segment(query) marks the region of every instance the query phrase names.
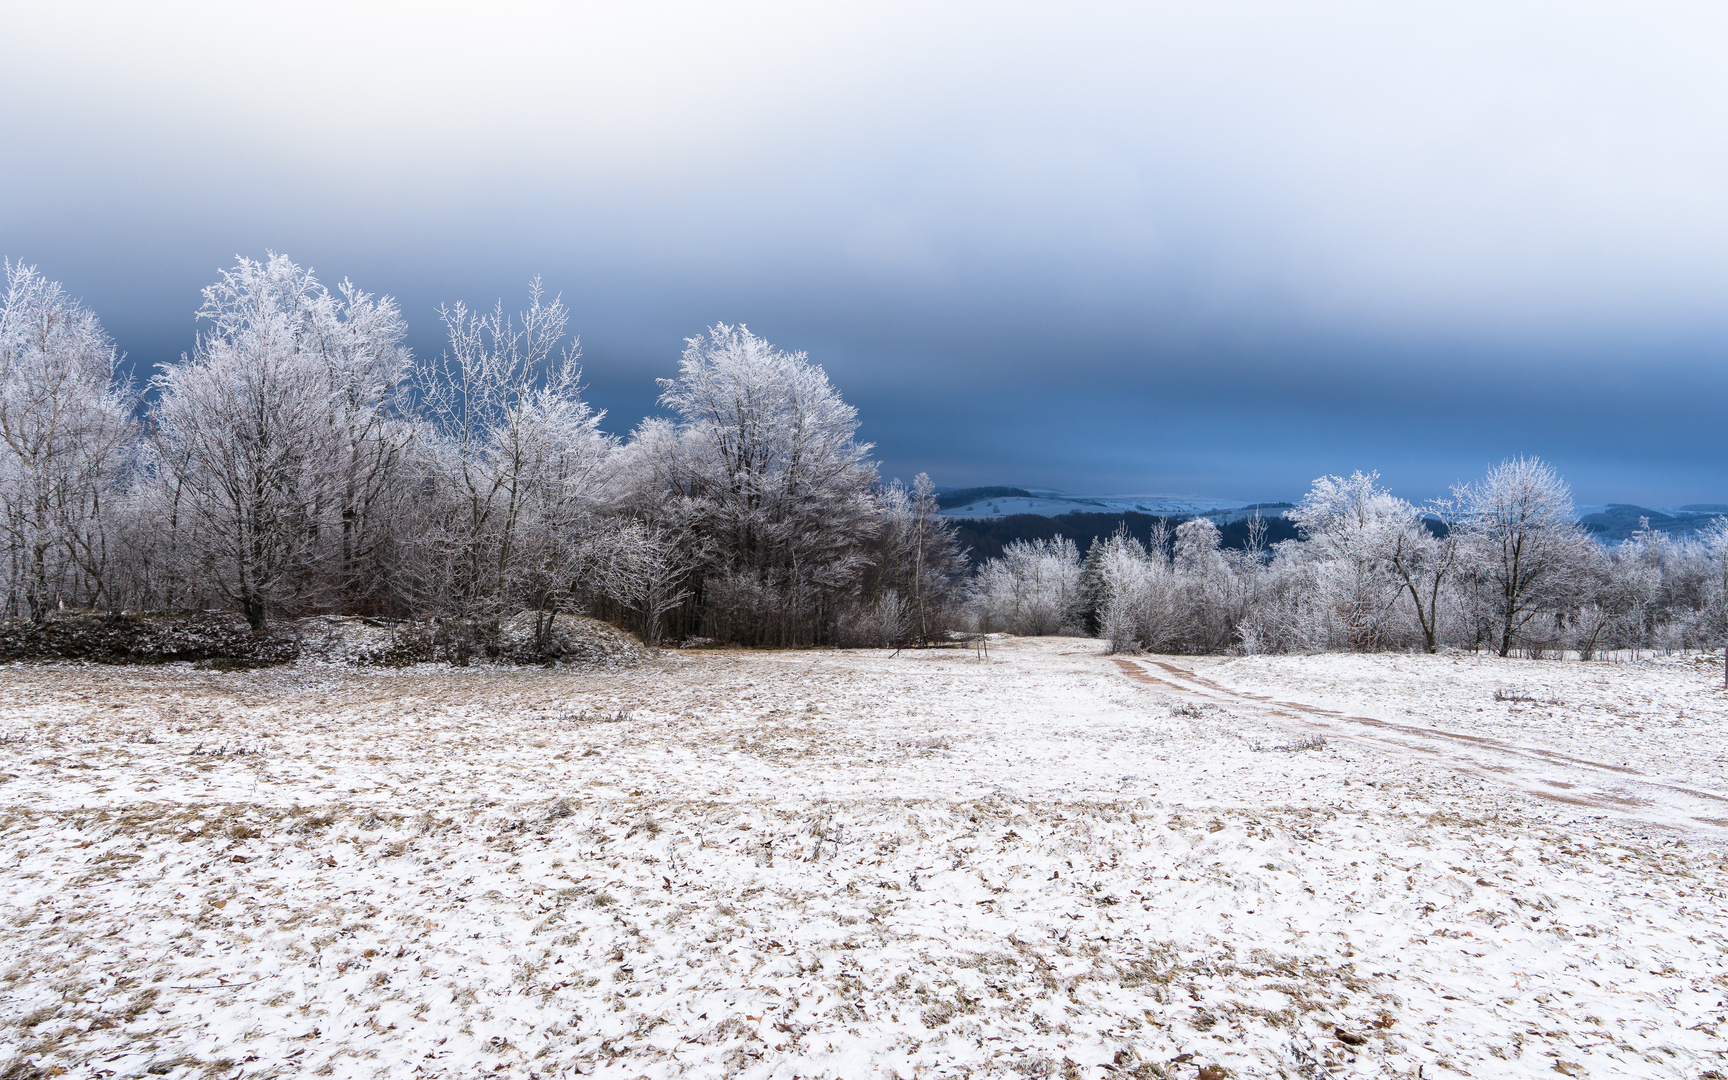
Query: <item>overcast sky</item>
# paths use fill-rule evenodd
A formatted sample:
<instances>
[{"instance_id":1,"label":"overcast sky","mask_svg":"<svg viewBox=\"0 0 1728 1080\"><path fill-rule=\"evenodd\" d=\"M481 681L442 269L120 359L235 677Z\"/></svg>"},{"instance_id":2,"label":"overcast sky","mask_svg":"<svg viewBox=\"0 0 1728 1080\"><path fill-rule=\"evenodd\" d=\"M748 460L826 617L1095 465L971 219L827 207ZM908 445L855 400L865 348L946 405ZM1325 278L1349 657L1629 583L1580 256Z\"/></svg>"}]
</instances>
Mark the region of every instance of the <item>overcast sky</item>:
<instances>
[{"instance_id":1,"label":"overcast sky","mask_svg":"<svg viewBox=\"0 0 1728 1080\"><path fill-rule=\"evenodd\" d=\"M683 338L723 319L810 354L858 408L888 476L929 471L939 484L1012 483L1093 492L1295 498L1316 474L1378 468L1400 494L1423 498L1519 452L1552 459L1584 502L1728 502L1728 10L1717 4L1293 3L976 4L117 4L0 2L9 104L0 114L0 254L36 264L94 307L130 358L146 368L191 348L199 289L237 256L277 252L401 301L418 355L439 352L438 303L518 301L536 272L573 307L592 397L620 433L653 407L653 378L673 372Z\"/></svg>"}]
</instances>

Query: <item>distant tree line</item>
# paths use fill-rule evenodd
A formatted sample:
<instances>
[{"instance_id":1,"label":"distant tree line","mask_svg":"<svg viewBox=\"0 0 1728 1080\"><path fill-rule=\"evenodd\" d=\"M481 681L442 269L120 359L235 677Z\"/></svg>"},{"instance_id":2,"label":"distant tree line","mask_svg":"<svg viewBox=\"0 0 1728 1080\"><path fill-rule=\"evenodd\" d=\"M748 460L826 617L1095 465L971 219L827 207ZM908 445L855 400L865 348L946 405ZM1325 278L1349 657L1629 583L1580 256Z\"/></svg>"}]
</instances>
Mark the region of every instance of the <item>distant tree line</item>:
<instances>
[{"instance_id":1,"label":"distant tree line","mask_svg":"<svg viewBox=\"0 0 1728 1080\"><path fill-rule=\"evenodd\" d=\"M1154 515L1138 512L1074 512L1052 517L1030 514L1018 514L992 518L964 518L956 520L956 536L976 566L1003 556L1009 544L1019 541L1052 540L1060 535L1073 541L1080 551L1089 551L1095 543L1123 532L1146 545L1160 528L1170 531L1186 518ZM1240 549L1251 541L1253 512L1243 516L1229 517L1218 523L1221 548ZM1275 509L1263 514L1264 542L1275 543L1297 537L1296 526Z\"/></svg>"},{"instance_id":2,"label":"distant tree line","mask_svg":"<svg viewBox=\"0 0 1728 1080\"><path fill-rule=\"evenodd\" d=\"M1575 520L1569 490L1550 465L1532 457L1507 460L1475 483L1458 486L1449 498L1417 506L1393 496L1372 473L1321 477L1285 520L1249 517L1232 544L1210 519L1151 519L1144 532L1122 527L1082 548L1051 523L1024 527L1051 534L1013 539L976 571L971 612L977 626L1019 633L1093 633L1105 637L1113 650L1204 653L1463 648L1536 657L1574 653L1586 659L1619 649L1685 650L1720 643L1728 617L1728 518L1717 517L1694 537L1676 540L1646 527L1615 547L1600 545ZM1277 540L1275 525L1295 533Z\"/></svg>"}]
</instances>

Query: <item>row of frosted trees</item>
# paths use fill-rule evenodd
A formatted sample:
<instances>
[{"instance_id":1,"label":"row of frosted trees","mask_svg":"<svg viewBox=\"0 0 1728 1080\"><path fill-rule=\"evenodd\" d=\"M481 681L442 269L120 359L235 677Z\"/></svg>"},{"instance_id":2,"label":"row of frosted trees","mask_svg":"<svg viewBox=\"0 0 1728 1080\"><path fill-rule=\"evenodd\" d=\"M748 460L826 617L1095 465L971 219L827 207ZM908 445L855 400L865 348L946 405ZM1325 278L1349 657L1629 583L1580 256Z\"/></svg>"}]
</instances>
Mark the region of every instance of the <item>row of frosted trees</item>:
<instances>
[{"instance_id":1,"label":"row of frosted trees","mask_svg":"<svg viewBox=\"0 0 1728 1080\"><path fill-rule=\"evenodd\" d=\"M687 342L676 377L659 382L670 418L645 420L627 439L607 434L581 392L577 350L564 305L533 284L525 311L440 309L449 347L437 360L418 361L404 345L405 323L394 301L344 283L332 290L290 259L274 254L262 261L242 259L204 292L195 349L139 387L124 378L118 352L92 313L30 267L8 264L0 327L0 539L6 555L3 615L42 620L60 608L172 610L230 608L259 628L274 620L318 613L451 618L482 624L525 611L584 610L635 626L651 639L669 633L756 644L897 642L951 623L964 563L924 476L910 486L881 484L867 444L856 441L857 416L805 354L780 351L740 326L718 325Z\"/></svg>"},{"instance_id":2,"label":"row of frosted trees","mask_svg":"<svg viewBox=\"0 0 1728 1080\"><path fill-rule=\"evenodd\" d=\"M1506 460L1478 482L1455 488L1451 498L1416 507L1380 487L1377 474L1321 477L1291 516L1301 538L1268 547L1252 522L1245 548L1221 550L1217 526L1203 518L1155 528L1149 546L1124 533L1096 542L1083 557L1068 540L1018 542L978 571L970 612L979 625L1020 633L1094 633L1107 639L1113 650L1201 653L1463 648L1535 656L1575 653L1586 659L1619 649L1681 650L1719 645L1728 626L1728 519L1717 518L1696 537L1677 540L1646 529L1611 549L1593 541L1575 521L1568 489L1550 466L1534 458Z\"/></svg>"},{"instance_id":3,"label":"row of frosted trees","mask_svg":"<svg viewBox=\"0 0 1728 1080\"><path fill-rule=\"evenodd\" d=\"M782 352L740 326L718 325L687 342L676 377L660 381L668 418L644 420L626 439L607 434L583 394L565 306L533 284L525 311L441 309L449 347L434 361L413 358L396 304L343 283L332 291L286 257L240 261L205 291L195 349L139 387L123 377L118 353L92 313L30 267L8 265L0 315L0 539L5 551L3 616L43 620L56 609L235 609L253 625L316 612L450 618L483 625L522 612L586 611L634 626L651 639L667 634L754 644L889 644L937 634L967 617L986 628L1032 634L1096 632L1118 649L1189 652L1466 647L1502 653L1698 647L1721 639L1728 600L1728 520L1680 542L1647 530L1611 550L1590 540L1574 521L1566 485L1540 460L1509 460L1443 501L1416 507L1382 489L1375 474L1321 478L1292 514L1302 539L1268 547L1259 528L1244 548L1224 550L1210 520L1157 528L1149 546L1120 534L1081 552L1065 540L1017 543L970 578L927 478L882 486L851 409L804 354Z\"/></svg>"}]
</instances>

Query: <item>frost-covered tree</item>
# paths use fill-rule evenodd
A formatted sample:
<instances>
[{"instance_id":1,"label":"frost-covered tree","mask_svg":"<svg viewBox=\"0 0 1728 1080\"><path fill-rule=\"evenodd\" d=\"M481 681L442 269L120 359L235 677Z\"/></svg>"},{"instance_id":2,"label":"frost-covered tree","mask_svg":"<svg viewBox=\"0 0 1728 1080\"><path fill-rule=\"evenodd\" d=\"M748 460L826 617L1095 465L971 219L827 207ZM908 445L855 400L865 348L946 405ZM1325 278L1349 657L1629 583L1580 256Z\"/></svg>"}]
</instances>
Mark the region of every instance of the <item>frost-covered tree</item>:
<instances>
[{"instance_id":1,"label":"frost-covered tree","mask_svg":"<svg viewBox=\"0 0 1728 1080\"><path fill-rule=\"evenodd\" d=\"M1437 651L1440 631L1440 610L1450 578L1457 569L1462 551L1454 501L1441 499L1421 510L1380 486L1378 473L1355 471L1350 477L1328 476L1316 479L1301 504L1289 513L1307 544L1304 553L1314 563L1314 581L1348 633L1351 648L1383 648L1403 640L1403 608L1414 618L1427 651ZM1438 531L1429 528L1424 518L1437 522Z\"/></svg>"},{"instance_id":2,"label":"frost-covered tree","mask_svg":"<svg viewBox=\"0 0 1728 1080\"><path fill-rule=\"evenodd\" d=\"M596 589L639 617L643 641L651 645L659 643L663 617L691 596L687 583L699 560L699 553L688 550L670 530L656 524L626 519L608 533L596 565Z\"/></svg>"},{"instance_id":3,"label":"frost-covered tree","mask_svg":"<svg viewBox=\"0 0 1728 1080\"><path fill-rule=\"evenodd\" d=\"M1395 605L1406 586L1394 567L1393 555L1420 525L1417 511L1378 485L1379 474L1356 471L1349 478L1326 476L1316 479L1301 504L1288 514L1309 546L1307 552L1323 569L1318 579L1329 603L1348 632L1352 649L1379 649L1389 641L1395 619Z\"/></svg>"},{"instance_id":4,"label":"frost-covered tree","mask_svg":"<svg viewBox=\"0 0 1728 1080\"><path fill-rule=\"evenodd\" d=\"M1107 641L1111 652L1165 651L1178 648L1186 622L1177 584L1167 552L1169 526L1161 521L1154 527L1151 546L1143 545L1123 529L1094 543L1088 552L1087 561L1094 569L1096 580L1094 597L1099 633Z\"/></svg>"},{"instance_id":5,"label":"frost-covered tree","mask_svg":"<svg viewBox=\"0 0 1728 1080\"><path fill-rule=\"evenodd\" d=\"M1414 617L1422 634L1424 649L1431 653L1439 650L1442 609L1449 596L1448 591L1464 557L1463 535L1459 529L1455 499L1438 499L1431 502L1392 537L1393 543L1388 556L1391 567L1403 585ZM1434 522L1437 528L1428 528L1428 521Z\"/></svg>"},{"instance_id":6,"label":"frost-covered tree","mask_svg":"<svg viewBox=\"0 0 1728 1080\"><path fill-rule=\"evenodd\" d=\"M1499 656L1507 656L1531 620L1563 599L1588 539L1575 521L1570 491L1552 467L1538 458L1506 459L1476 483L1461 487L1455 493L1460 511L1459 523L1472 547L1472 554L1487 587Z\"/></svg>"},{"instance_id":7,"label":"frost-covered tree","mask_svg":"<svg viewBox=\"0 0 1728 1080\"><path fill-rule=\"evenodd\" d=\"M1179 604L1185 617L1181 643L1185 651L1216 652L1235 644L1237 599L1240 584L1230 560L1222 552L1220 531L1216 523L1206 518L1193 518L1178 525L1174 532L1172 562L1178 581Z\"/></svg>"},{"instance_id":8,"label":"frost-covered tree","mask_svg":"<svg viewBox=\"0 0 1728 1080\"><path fill-rule=\"evenodd\" d=\"M677 427L648 426L636 436L652 451L634 459L640 475L668 485L651 496L675 504L665 516L706 551L698 587L704 626L717 635L784 645L821 639L834 624L838 611L855 596L879 522L873 490L877 477L869 445L856 441L857 411L843 401L822 369L801 352L784 352L741 326L718 324L686 342L677 378L661 380L661 403L676 413Z\"/></svg>"},{"instance_id":9,"label":"frost-covered tree","mask_svg":"<svg viewBox=\"0 0 1728 1080\"><path fill-rule=\"evenodd\" d=\"M414 440L406 392L413 358L403 342L407 326L391 297L372 297L344 279L334 292L323 291L316 297L317 311L311 320L313 357L329 389L320 423L331 483L315 513L319 521L335 520L334 534L321 553L321 573L331 580L345 608L378 610L393 605L398 591L395 567L402 554L400 532L409 525L402 518L413 511L403 500L408 493L404 466Z\"/></svg>"},{"instance_id":10,"label":"frost-covered tree","mask_svg":"<svg viewBox=\"0 0 1728 1080\"><path fill-rule=\"evenodd\" d=\"M974 607L981 626L1026 635L1045 635L1080 632L1080 558L1074 542L1059 535L1051 539L1018 540L1007 545L1001 557L987 561L978 571L974 586Z\"/></svg>"},{"instance_id":11,"label":"frost-covered tree","mask_svg":"<svg viewBox=\"0 0 1728 1080\"><path fill-rule=\"evenodd\" d=\"M877 495L879 523L870 551L862 601L869 612L873 635L883 643L901 640L909 635L925 640L952 623L952 605L967 569L952 527L940 516L934 485L928 475L920 472L909 487L897 481L884 487Z\"/></svg>"},{"instance_id":12,"label":"frost-covered tree","mask_svg":"<svg viewBox=\"0 0 1728 1080\"><path fill-rule=\"evenodd\" d=\"M1712 519L1700 535L1700 545L1709 561L1710 574L1707 604L1712 615L1713 629L1718 640L1724 643L1724 685L1728 688L1728 517L1718 516Z\"/></svg>"},{"instance_id":13,"label":"frost-covered tree","mask_svg":"<svg viewBox=\"0 0 1728 1080\"><path fill-rule=\"evenodd\" d=\"M393 487L403 434L392 422L392 409L410 357L401 343L404 325L390 297L373 297L344 282L337 294L324 288L310 271L273 252L263 262L242 258L206 290L198 316L207 323L192 355L162 366L151 384L158 394L152 413L154 498L169 505L160 515L185 533L186 575L208 584L236 605L255 629L278 607L350 606L345 592L379 541L378 500Z\"/></svg>"},{"instance_id":14,"label":"frost-covered tree","mask_svg":"<svg viewBox=\"0 0 1728 1080\"><path fill-rule=\"evenodd\" d=\"M419 369L416 388L430 431L439 516L420 544L425 592L460 614L495 616L507 608L524 606L551 613L569 594L583 568L591 564L596 517L613 499L616 442L598 427L605 413L594 410L582 397L579 341L564 342L569 315L560 297L548 298L538 277L530 283L528 306L518 315L506 315L501 302L488 312L473 312L461 304L440 309L450 346L440 359Z\"/></svg>"},{"instance_id":15,"label":"frost-covered tree","mask_svg":"<svg viewBox=\"0 0 1728 1080\"><path fill-rule=\"evenodd\" d=\"M0 535L5 541L8 575L7 610L41 622L50 606L65 602L100 604L112 602L106 584L109 560L107 519L117 496L125 448L134 436L132 390L117 374L118 354L95 315L34 267L5 263L5 293L0 298Z\"/></svg>"},{"instance_id":16,"label":"frost-covered tree","mask_svg":"<svg viewBox=\"0 0 1728 1080\"><path fill-rule=\"evenodd\" d=\"M1620 647L1665 649L1699 647L1716 640L1720 567L1712 548L1716 541L1713 527L1707 527L1695 538L1676 539L1650 528L1647 518L1630 538L1604 554L1596 544L1585 544L1586 566L1597 571L1585 578L1575 574L1573 592L1615 612Z\"/></svg>"}]
</instances>

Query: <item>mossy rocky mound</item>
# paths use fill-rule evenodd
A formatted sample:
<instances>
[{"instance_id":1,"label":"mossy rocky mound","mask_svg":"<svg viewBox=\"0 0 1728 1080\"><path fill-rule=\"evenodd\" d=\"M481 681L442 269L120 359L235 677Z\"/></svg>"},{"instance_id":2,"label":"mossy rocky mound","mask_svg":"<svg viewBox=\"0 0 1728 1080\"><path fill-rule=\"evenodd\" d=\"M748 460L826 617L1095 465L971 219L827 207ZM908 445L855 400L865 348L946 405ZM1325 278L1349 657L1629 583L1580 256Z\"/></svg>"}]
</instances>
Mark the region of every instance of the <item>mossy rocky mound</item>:
<instances>
[{"instance_id":1,"label":"mossy rocky mound","mask_svg":"<svg viewBox=\"0 0 1728 1080\"><path fill-rule=\"evenodd\" d=\"M222 612L145 613L54 613L41 625L22 619L0 621L0 660L60 659L112 663L159 663L189 661L212 667L258 667L308 660L363 666L403 666L422 662L540 664L622 667L640 662L649 652L635 636L598 620L563 612L549 619L545 614L526 611L497 623L447 619L420 621L331 616L285 620L255 633L240 616Z\"/></svg>"},{"instance_id":2,"label":"mossy rocky mound","mask_svg":"<svg viewBox=\"0 0 1728 1080\"><path fill-rule=\"evenodd\" d=\"M203 662L215 666L263 666L291 662L299 656L300 643L292 625L254 632L242 617L225 612L123 612L117 613L55 612L39 625L23 618L0 621L0 660L60 659L115 663Z\"/></svg>"}]
</instances>

